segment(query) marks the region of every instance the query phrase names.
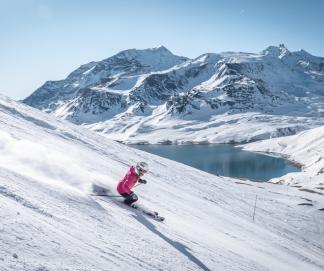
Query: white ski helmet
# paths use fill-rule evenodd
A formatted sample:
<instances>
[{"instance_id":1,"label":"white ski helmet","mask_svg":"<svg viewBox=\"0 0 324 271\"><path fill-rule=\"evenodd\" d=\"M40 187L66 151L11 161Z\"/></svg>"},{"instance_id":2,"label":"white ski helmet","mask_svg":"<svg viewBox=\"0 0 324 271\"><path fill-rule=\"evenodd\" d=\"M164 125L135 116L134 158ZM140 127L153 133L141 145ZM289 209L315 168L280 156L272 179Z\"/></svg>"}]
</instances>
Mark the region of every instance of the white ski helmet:
<instances>
[{"instance_id":1,"label":"white ski helmet","mask_svg":"<svg viewBox=\"0 0 324 271\"><path fill-rule=\"evenodd\" d=\"M141 173L140 172L144 173L148 172L149 168L147 163L145 162L139 162L136 164L136 168L137 172Z\"/></svg>"}]
</instances>

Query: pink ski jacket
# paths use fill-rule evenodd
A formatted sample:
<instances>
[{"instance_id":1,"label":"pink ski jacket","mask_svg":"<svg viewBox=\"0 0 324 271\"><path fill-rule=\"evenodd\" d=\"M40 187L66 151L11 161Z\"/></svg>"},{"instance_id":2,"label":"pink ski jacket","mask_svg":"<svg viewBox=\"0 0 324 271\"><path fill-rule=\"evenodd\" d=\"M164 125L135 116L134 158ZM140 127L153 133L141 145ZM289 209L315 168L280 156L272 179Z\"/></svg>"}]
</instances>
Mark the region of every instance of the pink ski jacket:
<instances>
[{"instance_id":1,"label":"pink ski jacket","mask_svg":"<svg viewBox=\"0 0 324 271\"><path fill-rule=\"evenodd\" d=\"M135 185L137 182L139 178L139 177L135 170L134 166L132 166L128 171L122 180L118 183L117 190L120 194L125 193L129 194L132 192L131 190Z\"/></svg>"}]
</instances>

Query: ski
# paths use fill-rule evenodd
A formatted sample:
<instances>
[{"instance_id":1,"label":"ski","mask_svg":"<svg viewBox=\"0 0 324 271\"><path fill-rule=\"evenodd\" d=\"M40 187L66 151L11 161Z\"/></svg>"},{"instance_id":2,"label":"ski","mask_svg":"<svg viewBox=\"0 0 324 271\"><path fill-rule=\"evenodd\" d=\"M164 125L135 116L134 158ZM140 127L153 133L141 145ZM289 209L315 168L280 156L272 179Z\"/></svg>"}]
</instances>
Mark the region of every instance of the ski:
<instances>
[{"instance_id":1,"label":"ski","mask_svg":"<svg viewBox=\"0 0 324 271\"><path fill-rule=\"evenodd\" d=\"M105 198L105 199L109 198L113 199L119 203L123 204L123 205L134 209L139 211L153 219L157 221L162 222L166 219L165 218L159 215L158 212L154 211L152 211L137 203L134 203L130 205L126 204L121 200L117 199L120 197L118 196L111 195L105 194L90 194L88 195L100 198Z\"/></svg>"},{"instance_id":2,"label":"ski","mask_svg":"<svg viewBox=\"0 0 324 271\"><path fill-rule=\"evenodd\" d=\"M158 212L149 210L144 207L141 206L135 203L134 203L129 206L135 209L139 210L145 214L149 216L158 221L162 221L161 222L165 220L165 218L159 215Z\"/></svg>"}]
</instances>

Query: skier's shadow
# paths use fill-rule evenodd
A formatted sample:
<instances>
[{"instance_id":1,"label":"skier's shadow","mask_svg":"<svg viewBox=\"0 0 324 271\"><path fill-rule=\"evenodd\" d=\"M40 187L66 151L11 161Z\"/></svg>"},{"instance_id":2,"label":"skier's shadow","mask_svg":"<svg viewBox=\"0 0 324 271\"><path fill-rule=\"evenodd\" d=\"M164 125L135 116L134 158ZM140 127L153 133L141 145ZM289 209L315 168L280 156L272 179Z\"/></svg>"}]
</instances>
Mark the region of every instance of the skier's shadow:
<instances>
[{"instance_id":1,"label":"skier's shadow","mask_svg":"<svg viewBox=\"0 0 324 271\"><path fill-rule=\"evenodd\" d=\"M156 227L144 216L140 214L133 215L133 217L152 232L161 238L172 246L184 255L188 257L190 261L191 261L201 268L202 270L209 271L210 269L202 262L189 251L190 249L181 243L177 241L174 241L169 238L156 229Z\"/></svg>"}]
</instances>

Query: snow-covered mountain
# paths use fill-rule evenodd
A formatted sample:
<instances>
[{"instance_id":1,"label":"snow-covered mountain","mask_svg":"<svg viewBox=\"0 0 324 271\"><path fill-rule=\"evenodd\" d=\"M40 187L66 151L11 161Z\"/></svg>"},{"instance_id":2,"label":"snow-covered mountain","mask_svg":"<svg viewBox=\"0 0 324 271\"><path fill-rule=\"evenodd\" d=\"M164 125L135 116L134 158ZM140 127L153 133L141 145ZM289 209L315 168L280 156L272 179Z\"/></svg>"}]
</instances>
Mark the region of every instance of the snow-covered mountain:
<instances>
[{"instance_id":1,"label":"snow-covered mountain","mask_svg":"<svg viewBox=\"0 0 324 271\"><path fill-rule=\"evenodd\" d=\"M258 54L229 52L217 54L205 54L194 59L176 56L164 47L142 50L127 50L102 61L85 64L73 72L64 80L47 82L23 101L27 104L78 124L83 124L93 130L104 133L109 137L127 142L167 142L180 143L193 141L198 142L240 142L292 134L324 123L324 58L313 56L303 50L291 52L283 45L277 47L271 46ZM233 133L226 133L234 128L240 136L238 139ZM248 129L253 126L253 135ZM252 124L247 128L246 121Z\"/></svg>"},{"instance_id":2,"label":"snow-covered mountain","mask_svg":"<svg viewBox=\"0 0 324 271\"><path fill-rule=\"evenodd\" d=\"M218 177L166 159L125 146L81 127L56 118L0 95L0 243L0 270L50 271L55 270L152 270L199 270L250 271L254 270L319 271L324 269L323 209L324 205L323 196L294 188L268 183L244 182L230 178ZM141 160L148 161L151 170L146 177L148 184L135 188L142 204L159 212L167 218L162 224L150 219L139 212L126 208L112 199L103 201L88 195L93 183L104 185L112 190L131 164ZM254 222L252 218L256 195L258 195Z\"/></svg>"}]
</instances>

